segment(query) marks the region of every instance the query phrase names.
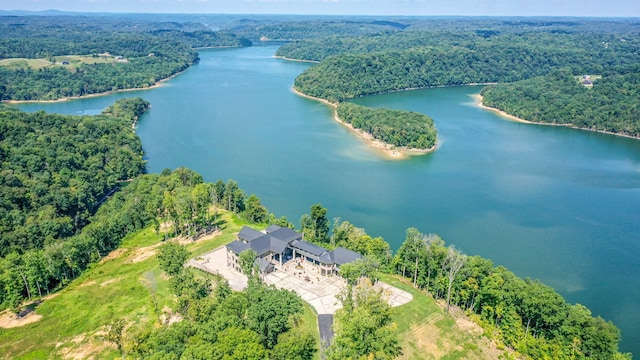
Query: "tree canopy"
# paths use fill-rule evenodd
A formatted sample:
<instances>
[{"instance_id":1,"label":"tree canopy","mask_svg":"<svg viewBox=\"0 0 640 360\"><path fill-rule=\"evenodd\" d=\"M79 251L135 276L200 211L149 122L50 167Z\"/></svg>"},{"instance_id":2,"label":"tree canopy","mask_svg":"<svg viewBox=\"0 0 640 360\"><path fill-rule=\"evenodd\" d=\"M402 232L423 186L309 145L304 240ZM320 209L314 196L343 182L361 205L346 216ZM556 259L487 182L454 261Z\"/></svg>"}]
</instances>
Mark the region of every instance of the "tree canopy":
<instances>
[{"instance_id":1,"label":"tree canopy","mask_svg":"<svg viewBox=\"0 0 640 360\"><path fill-rule=\"evenodd\" d=\"M98 116L75 116L48 114L43 112L27 113L8 106L0 106L0 239L0 257L16 250L20 253L72 235L81 229L106 195L117 188L119 182L134 178L144 172L143 153L140 140L131 129L131 124L148 108L149 103L141 99L121 99Z\"/></svg>"},{"instance_id":2,"label":"tree canopy","mask_svg":"<svg viewBox=\"0 0 640 360\"><path fill-rule=\"evenodd\" d=\"M251 42L229 33L218 33L199 25L191 24L180 26L176 24L117 20L107 17L48 17L26 16L16 17L0 16L0 59L7 59L11 61L0 63L0 100L51 100L133 88L145 88L188 68L200 59L192 47L231 47L250 46ZM30 66L28 59L40 59L41 67Z\"/></svg>"}]
</instances>

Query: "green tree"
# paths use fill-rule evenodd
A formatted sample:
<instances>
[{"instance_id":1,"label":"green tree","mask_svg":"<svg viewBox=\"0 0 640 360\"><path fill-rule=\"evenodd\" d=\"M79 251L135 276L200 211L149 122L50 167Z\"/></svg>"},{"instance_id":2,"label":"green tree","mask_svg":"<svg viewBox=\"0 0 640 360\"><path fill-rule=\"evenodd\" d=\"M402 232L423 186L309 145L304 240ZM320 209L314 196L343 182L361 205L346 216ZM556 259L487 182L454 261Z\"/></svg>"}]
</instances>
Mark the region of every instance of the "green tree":
<instances>
[{"instance_id":1,"label":"green tree","mask_svg":"<svg viewBox=\"0 0 640 360\"><path fill-rule=\"evenodd\" d=\"M183 269L184 264L189 256L188 250L183 246L175 242L168 242L159 247L157 256L160 264L160 268L166 272L169 276L174 276L180 273Z\"/></svg>"},{"instance_id":2,"label":"green tree","mask_svg":"<svg viewBox=\"0 0 640 360\"><path fill-rule=\"evenodd\" d=\"M317 351L316 340L312 333L306 332L301 333L293 330L279 335L277 343L271 351L271 359L276 360L309 360L313 359Z\"/></svg>"},{"instance_id":3,"label":"green tree","mask_svg":"<svg viewBox=\"0 0 640 360\"><path fill-rule=\"evenodd\" d=\"M391 317L391 309L388 303L383 299L380 291L374 289L370 281L364 277L353 289L353 306L346 306L336 312L334 325L335 333L334 341L327 350L327 359L333 359L393 359L402 353L396 331L397 327Z\"/></svg>"},{"instance_id":4,"label":"green tree","mask_svg":"<svg viewBox=\"0 0 640 360\"><path fill-rule=\"evenodd\" d=\"M252 331L247 329L242 329L231 327L220 333L217 340L213 346L213 358L218 359L231 359L254 360L263 360L267 358L267 351L264 346L260 343L260 339L259 335Z\"/></svg>"},{"instance_id":5,"label":"green tree","mask_svg":"<svg viewBox=\"0 0 640 360\"><path fill-rule=\"evenodd\" d=\"M259 334L261 343L268 349L272 349L276 345L279 335L289 330L291 327L290 316L302 312L302 301L295 293L259 283L254 286L250 285L247 291L249 299L249 307L247 308L246 319L247 327Z\"/></svg>"},{"instance_id":6,"label":"green tree","mask_svg":"<svg viewBox=\"0 0 640 360\"><path fill-rule=\"evenodd\" d=\"M262 223L266 221L268 217L269 213L265 206L262 205L260 199L256 195L252 194L246 199L245 204L245 208L244 215L246 219L254 223Z\"/></svg>"},{"instance_id":7,"label":"green tree","mask_svg":"<svg viewBox=\"0 0 640 360\"><path fill-rule=\"evenodd\" d=\"M249 277L253 277L256 273L255 265L255 261L257 257L257 253L252 249L248 249L243 251L239 255L239 261L240 267L243 273Z\"/></svg>"},{"instance_id":8,"label":"green tree","mask_svg":"<svg viewBox=\"0 0 640 360\"><path fill-rule=\"evenodd\" d=\"M369 278L373 282L377 281L377 277L376 275L380 265L378 261L372 257L366 256L362 258L352 262L341 265L339 270L341 276L347 280L350 285L356 285L360 278Z\"/></svg>"},{"instance_id":9,"label":"green tree","mask_svg":"<svg viewBox=\"0 0 640 360\"><path fill-rule=\"evenodd\" d=\"M326 243L329 239L329 223L326 215L328 210L324 208L319 203L311 206L310 210L310 214L303 215L300 222L303 234L307 241L319 243Z\"/></svg>"}]
</instances>

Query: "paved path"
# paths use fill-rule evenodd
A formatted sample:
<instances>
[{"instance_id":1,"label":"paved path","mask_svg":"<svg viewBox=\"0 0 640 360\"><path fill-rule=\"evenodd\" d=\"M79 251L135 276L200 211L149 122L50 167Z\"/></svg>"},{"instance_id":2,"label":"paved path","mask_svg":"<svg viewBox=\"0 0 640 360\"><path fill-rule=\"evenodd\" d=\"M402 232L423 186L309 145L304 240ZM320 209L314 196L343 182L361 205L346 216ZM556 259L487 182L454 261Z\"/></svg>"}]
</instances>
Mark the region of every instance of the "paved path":
<instances>
[{"instance_id":1,"label":"paved path","mask_svg":"<svg viewBox=\"0 0 640 360\"><path fill-rule=\"evenodd\" d=\"M333 314L318 314L317 319L318 317L318 325L322 348L326 348L330 345L333 338L334 334L332 327L333 323Z\"/></svg>"},{"instance_id":2,"label":"paved path","mask_svg":"<svg viewBox=\"0 0 640 360\"><path fill-rule=\"evenodd\" d=\"M223 246L201 256L195 259L190 259L186 265L194 267L210 273L221 275L228 280L230 286L233 290L240 291L247 287L248 278L243 274L234 270L226 265L226 248ZM197 259L203 259L201 260L195 260Z\"/></svg>"}]
</instances>

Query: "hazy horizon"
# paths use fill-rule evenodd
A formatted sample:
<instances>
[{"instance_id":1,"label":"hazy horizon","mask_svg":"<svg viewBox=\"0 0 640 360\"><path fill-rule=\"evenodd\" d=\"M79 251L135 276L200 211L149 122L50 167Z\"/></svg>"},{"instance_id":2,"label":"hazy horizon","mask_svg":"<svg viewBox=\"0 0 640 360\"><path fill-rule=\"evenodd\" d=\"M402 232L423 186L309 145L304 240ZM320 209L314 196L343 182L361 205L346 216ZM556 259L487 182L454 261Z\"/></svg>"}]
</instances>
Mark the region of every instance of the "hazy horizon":
<instances>
[{"instance_id":1,"label":"hazy horizon","mask_svg":"<svg viewBox=\"0 0 640 360\"><path fill-rule=\"evenodd\" d=\"M491 1L475 0L460 0L453 2L447 2L427 0L251 0L70 0L62 2L58 0L23 0L19 1L0 0L0 10L11 11L48 11L113 13L204 14L300 15L422 16L512 16L535 17L543 16L560 17L640 17L640 2L633 0L613 0L605 2L597 0L540 0L536 1L500 0Z\"/></svg>"}]
</instances>

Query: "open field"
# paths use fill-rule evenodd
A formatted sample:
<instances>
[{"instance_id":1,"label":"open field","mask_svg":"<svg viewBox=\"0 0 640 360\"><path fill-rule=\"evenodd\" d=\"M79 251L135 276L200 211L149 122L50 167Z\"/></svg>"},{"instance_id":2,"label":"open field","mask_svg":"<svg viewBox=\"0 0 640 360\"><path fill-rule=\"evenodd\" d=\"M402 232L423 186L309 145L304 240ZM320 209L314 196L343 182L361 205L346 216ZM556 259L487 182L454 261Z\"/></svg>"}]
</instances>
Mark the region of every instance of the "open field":
<instances>
[{"instance_id":1,"label":"open field","mask_svg":"<svg viewBox=\"0 0 640 360\"><path fill-rule=\"evenodd\" d=\"M85 64L92 64L122 62L126 62L125 58L118 60L116 57L103 55L64 55L62 56L55 56L48 59L9 58L0 60L0 65L12 69L25 69L30 68L34 70L55 66L61 66L73 69Z\"/></svg>"},{"instance_id":2,"label":"open field","mask_svg":"<svg viewBox=\"0 0 640 360\"><path fill-rule=\"evenodd\" d=\"M485 360L498 359L505 351L498 350L492 341L483 335L483 330L460 312L452 311L452 315L445 315L443 307L422 291L414 288L411 284L397 276L381 274L380 280L395 287L408 292L413 295L413 301L406 304L393 308L393 317L398 327L398 331L403 353L398 359L460 359Z\"/></svg>"},{"instance_id":3,"label":"open field","mask_svg":"<svg viewBox=\"0 0 640 360\"><path fill-rule=\"evenodd\" d=\"M26 321L18 327L0 328L0 359L78 358L118 358L119 354L114 346L103 339L106 326L123 317L134 331L138 324L158 324L168 316L166 309L175 307L175 300L169 289L168 279L159 268L155 252L162 239L151 227L124 238L122 245L89 269L63 289L49 296L37 306L31 316L41 316L37 321ZM232 240L243 224L235 216L225 213L221 217L223 221L221 234L213 238L207 238L188 243L187 248L196 256ZM151 280L156 284L159 311L156 312L148 285ZM307 306L303 319L314 318L312 311ZM317 329L317 324L309 324L309 329Z\"/></svg>"},{"instance_id":4,"label":"open field","mask_svg":"<svg viewBox=\"0 0 640 360\"><path fill-rule=\"evenodd\" d=\"M43 59L14 58L9 58L0 60L0 65L12 69L23 69L30 68L36 70L48 67L53 66L53 63L47 60Z\"/></svg>"}]
</instances>

